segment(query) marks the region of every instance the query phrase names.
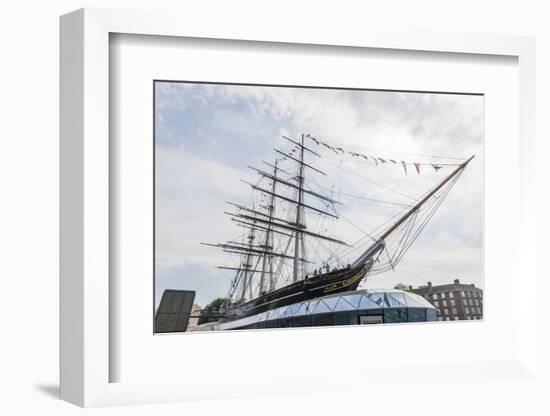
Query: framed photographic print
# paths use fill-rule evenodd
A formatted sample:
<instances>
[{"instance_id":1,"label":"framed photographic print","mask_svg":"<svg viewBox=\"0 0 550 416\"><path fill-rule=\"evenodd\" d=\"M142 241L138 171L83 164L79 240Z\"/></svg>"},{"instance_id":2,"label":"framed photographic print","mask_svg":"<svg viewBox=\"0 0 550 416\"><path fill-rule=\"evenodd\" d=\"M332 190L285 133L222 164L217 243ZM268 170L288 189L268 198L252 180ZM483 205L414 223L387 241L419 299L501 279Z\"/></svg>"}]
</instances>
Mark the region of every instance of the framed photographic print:
<instances>
[{"instance_id":1,"label":"framed photographic print","mask_svg":"<svg viewBox=\"0 0 550 416\"><path fill-rule=\"evenodd\" d=\"M259 85L220 84L155 80L154 84L155 124L155 332L192 332L218 330L294 328L301 327L483 319L482 285L483 95ZM402 260L464 173L464 179L443 215L418 243L422 247L401 264ZM305 126L325 134L300 132ZM220 256L210 248L214 248L230 256Z\"/></svg>"},{"instance_id":2,"label":"framed photographic print","mask_svg":"<svg viewBox=\"0 0 550 416\"><path fill-rule=\"evenodd\" d=\"M86 9L64 16L61 22L61 204L62 208L61 313L61 396L82 407L280 394L351 392L387 395L390 386L406 396L426 387L447 396L439 375L452 371L452 384L530 380L534 368L535 326L527 316L535 300L536 273L532 262L533 218L526 214L531 191L534 47L532 39L512 36L366 32L359 36L314 29L307 31L251 27L236 35L227 22L203 26L188 16Z\"/></svg>"}]
</instances>

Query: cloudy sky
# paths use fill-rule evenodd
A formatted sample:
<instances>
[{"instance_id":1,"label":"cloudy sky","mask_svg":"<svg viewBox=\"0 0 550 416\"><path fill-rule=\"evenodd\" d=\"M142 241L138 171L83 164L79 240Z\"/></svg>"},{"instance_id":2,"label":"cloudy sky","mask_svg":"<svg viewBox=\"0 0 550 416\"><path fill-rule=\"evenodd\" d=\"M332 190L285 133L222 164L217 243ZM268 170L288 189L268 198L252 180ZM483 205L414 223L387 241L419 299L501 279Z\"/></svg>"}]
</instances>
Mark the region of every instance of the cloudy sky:
<instances>
[{"instance_id":1,"label":"cloudy sky","mask_svg":"<svg viewBox=\"0 0 550 416\"><path fill-rule=\"evenodd\" d=\"M398 282L415 285L448 283L456 279L482 287L483 129L483 96L465 95L199 84L156 82L156 119L156 219L156 281L157 303L164 288L197 290L196 302L202 306L218 296L226 296L233 274L214 267L235 262L220 250L201 245L201 242L225 242L242 233L223 212L228 211L227 200L242 204L250 203L250 187L240 180L256 182L255 174L246 165L262 168L262 160L271 161L275 158L274 148L290 150L291 146L281 136L298 138L305 133L352 151L400 161L426 163L457 163L455 159L476 156L424 231L395 270L372 277L365 282L364 287L392 287ZM407 176L400 166L388 163L379 166L348 156L338 156L317 146L324 159L310 162L327 172L327 177L319 178L318 185L334 191L333 196L342 202L341 215L363 230L372 230L397 212L399 206L370 201L374 199L399 204L409 204L452 172L450 167L437 172L429 166L422 166L419 175L410 164ZM340 220L335 231L325 232L352 243L363 236L356 227Z\"/></svg>"}]
</instances>

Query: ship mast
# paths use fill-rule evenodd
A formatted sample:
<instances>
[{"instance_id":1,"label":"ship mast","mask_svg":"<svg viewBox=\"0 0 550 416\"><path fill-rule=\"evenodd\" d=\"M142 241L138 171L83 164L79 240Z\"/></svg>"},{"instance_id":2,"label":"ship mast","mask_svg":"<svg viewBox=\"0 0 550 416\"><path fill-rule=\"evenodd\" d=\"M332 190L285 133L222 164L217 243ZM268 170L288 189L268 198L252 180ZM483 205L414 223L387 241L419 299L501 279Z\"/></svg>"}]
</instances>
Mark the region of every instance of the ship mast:
<instances>
[{"instance_id":1,"label":"ship mast","mask_svg":"<svg viewBox=\"0 0 550 416\"><path fill-rule=\"evenodd\" d=\"M303 234L300 229L304 227L303 222L304 222L303 197L304 169L304 134L301 135L300 157L299 173L297 178L298 184L298 198L297 196L298 203L296 207L296 225L297 229L295 233L295 247L294 254L293 277L293 282L298 281L299 271L299 261L301 257L300 252L300 245L303 249Z\"/></svg>"},{"instance_id":2,"label":"ship mast","mask_svg":"<svg viewBox=\"0 0 550 416\"><path fill-rule=\"evenodd\" d=\"M243 281L241 297L241 301L246 298L246 290L250 289L251 281L251 274L250 272L252 268L252 263L251 265L253 249L253 244L255 237L254 232L255 234L255 229L251 228L249 233L247 237L248 241L248 251L246 254L245 259L246 259L244 264L242 264L244 274L243 277Z\"/></svg>"},{"instance_id":3,"label":"ship mast","mask_svg":"<svg viewBox=\"0 0 550 416\"><path fill-rule=\"evenodd\" d=\"M268 211L268 218L270 222L273 218L275 207L276 180L278 171L278 162L279 161L275 160L274 166L270 200L267 207ZM265 279L267 264L269 261L270 271L272 273L272 264L273 256L267 255L263 255L262 266L260 280L260 287L259 291L262 295L265 291ZM273 236L271 224L268 224L266 228L265 239L265 243L264 248L267 250L273 250ZM270 279L270 290L272 290L273 279Z\"/></svg>"}]
</instances>

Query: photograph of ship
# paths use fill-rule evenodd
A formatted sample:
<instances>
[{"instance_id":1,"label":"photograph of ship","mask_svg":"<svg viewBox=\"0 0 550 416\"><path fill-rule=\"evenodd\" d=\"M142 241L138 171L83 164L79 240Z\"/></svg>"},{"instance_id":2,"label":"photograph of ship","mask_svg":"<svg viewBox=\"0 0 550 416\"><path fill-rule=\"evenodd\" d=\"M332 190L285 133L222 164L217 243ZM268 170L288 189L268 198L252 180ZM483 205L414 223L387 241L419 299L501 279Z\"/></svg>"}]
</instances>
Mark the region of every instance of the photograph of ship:
<instances>
[{"instance_id":1,"label":"photograph of ship","mask_svg":"<svg viewBox=\"0 0 550 416\"><path fill-rule=\"evenodd\" d=\"M155 197L155 332L188 332L462 320L482 320L483 261L483 95L475 94L439 93L350 89L156 81L154 101Z\"/></svg>"}]
</instances>

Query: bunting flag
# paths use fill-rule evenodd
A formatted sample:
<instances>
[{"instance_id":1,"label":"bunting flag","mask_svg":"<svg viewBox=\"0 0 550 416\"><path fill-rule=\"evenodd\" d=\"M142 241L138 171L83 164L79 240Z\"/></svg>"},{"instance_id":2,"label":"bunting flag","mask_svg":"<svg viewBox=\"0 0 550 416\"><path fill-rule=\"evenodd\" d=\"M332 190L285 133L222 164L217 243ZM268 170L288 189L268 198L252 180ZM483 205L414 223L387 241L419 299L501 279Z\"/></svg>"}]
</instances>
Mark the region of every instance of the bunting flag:
<instances>
[{"instance_id":1,"label":"bunting flag","mask_svg":"<svg viewBox=\"0 0 550 416\"><path fill-rule=\"evenodd\" d=\"M392 159L386 159L379 157L372 156L368 156L364 154L346 150L341 147L337 147L333 146L307 134L308 135L303 136L311 139L317 146L321 145L328 149L332 151L337 155L344 154L348 154L354 157L361 157L365 159L365 161L373 161L376 166L380 166L380 164L385 164L389 162L393 164L401 164L403 168L406 175L408 175L408 171L407 164L413 164L418 174L420 174L420 165L428 165L432 167L436 173L445 166L435 163L423 163L400 161ZM292 154L297 149L293 149L290 153Z\"/></svg>"}]
</instances>

